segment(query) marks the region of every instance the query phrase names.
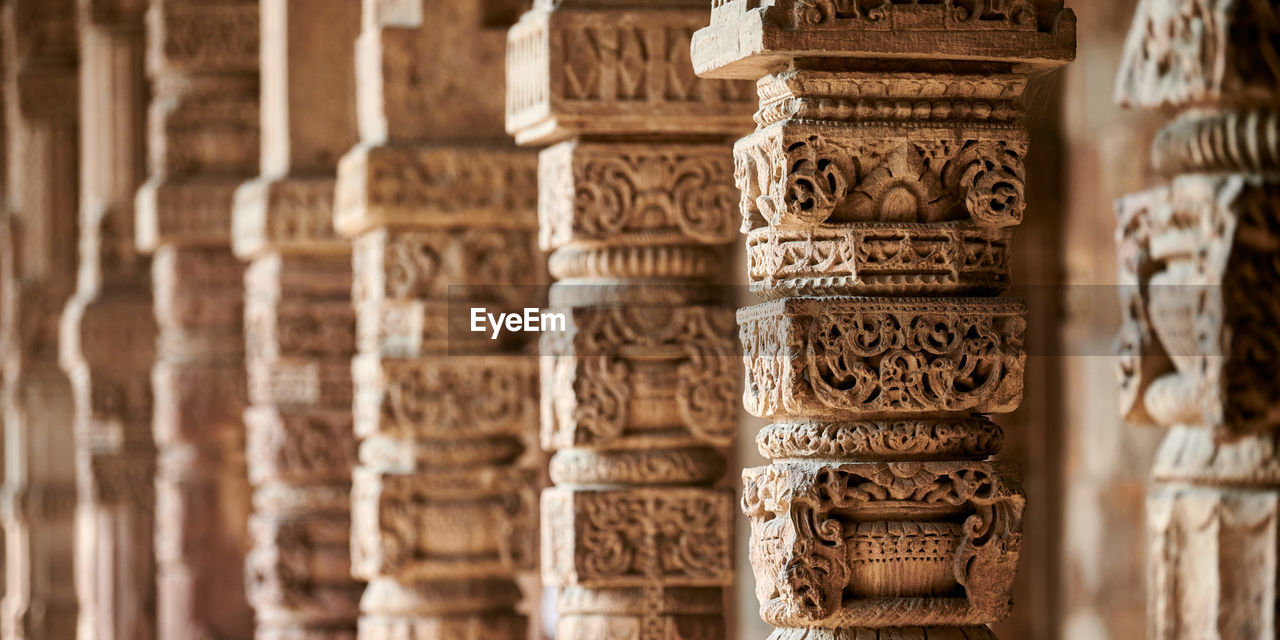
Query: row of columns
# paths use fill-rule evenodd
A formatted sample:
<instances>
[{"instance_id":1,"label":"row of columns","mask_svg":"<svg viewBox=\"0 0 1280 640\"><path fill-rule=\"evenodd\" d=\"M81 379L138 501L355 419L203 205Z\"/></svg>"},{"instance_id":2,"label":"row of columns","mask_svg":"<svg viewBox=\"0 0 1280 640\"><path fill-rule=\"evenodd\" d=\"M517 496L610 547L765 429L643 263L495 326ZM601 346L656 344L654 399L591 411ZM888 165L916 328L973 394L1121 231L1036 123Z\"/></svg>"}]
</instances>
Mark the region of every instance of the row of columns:
<instances>
[{"instance_id":1,"label":"row of columns","mask_svg":"<svg viewBox=\"0 0 1280 640\"><path fill-rule=\"evenodd\" d=\"M559 639L725 637L724 589L733 583L732 493L723 482L739 397L767 424L756 440L769 465L743 474L755 586L774 640L921 637L983 638L1009 613L1025 503L1014 466L994 461L1004 436L990 416L1017 408L1023 383L1025 306L1008 297L1011 230L1025 215L1026 79L1074 57L1074 16L1060 1L716 0L680 0L483 1L451 0L6 0L3 17L5 168L0 296L5 446L5 638L86 638L516 638L527 634L531 573L556 594ZM1274 627L1276 489L1271 401L1259 379L1275 379L1270 305L1250 293L1274 285L1275 56L1237 43L1271 41L1276 13L1255 3L1144 0L1122 70L1120 97L1132 105L1181 109L1152 152L1172 184L1121 202L1126 305L1124 386L1129 417L1170 426L1150 498L1152 630L1160 638L1238 637ZM523 305L526 288L554 280L546 307L568 321L537 344L468 334L470 307ZM748 283L765 301L737 313L739 359L726 273L736 201L746 239ZM537 496L544 461L553 485Z\"/></svg>"}]
</instances>

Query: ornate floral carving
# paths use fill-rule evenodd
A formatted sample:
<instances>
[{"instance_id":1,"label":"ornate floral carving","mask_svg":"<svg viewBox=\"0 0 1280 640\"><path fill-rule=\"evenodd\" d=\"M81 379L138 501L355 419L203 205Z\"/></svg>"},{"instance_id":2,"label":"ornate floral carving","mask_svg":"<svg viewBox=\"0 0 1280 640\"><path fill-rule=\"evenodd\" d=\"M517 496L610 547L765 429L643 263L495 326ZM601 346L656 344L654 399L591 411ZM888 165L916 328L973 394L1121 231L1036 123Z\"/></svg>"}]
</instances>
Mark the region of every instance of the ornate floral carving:
<instances>
[{"instance_id":1,"label":"ornate floral carving","mask_svg":"<svg viewBox=\"0 0 1280 640\"><path fill-rule=\"evenodd\" d=\"M841 300L817 306L801 299L789 299L746 309L739 316L748 376L745 400L748 410L761 417L788 415L822 415L837 411L857 410L861 412L996 411L1012 408L1020 398L1022 369L1025 355L1022 349L1023 307L1016 303L957 302L949 303L910 299L900 303ZM756 335L777 336L781 345L755 340Z\"/></svg>"},{"instance_id":2,"label":"ornate floral carving","mask_svg":"<svg viewBox=\"0 0 1280 640\"><path fill-rule=\"evenodd\" d=\"M1003 290L1007 286L1010 257L1007 231L963 225L879 224L865 223L824 227L808 230L767 227L750 232L747 242L748 273L754 291L770 298L811 292L850 293L878 290L907 293L935 292L978 293Z\"/></svg>"},{"instance_id":3,"label":"ornate floral carving","mask_svg":"<svg viewBox=\"0 0 1280 640\"><path fill-rule=\"evenodd\" d=\"M793 29L808 29L838 26L848 28L890 30L907 21L939 23L946 29L960 29L1038 30L1037 6L1030 0L948 0L944 3L921 2L914 0L907 2L894 2L890 0L792 0Z\"/></svg>"},{"instance_id":4,"label":"ornate floral carving","mask_svg":"<svg viewBox=\"0 0 1280 640\"><path fill-rule=\"evenodd\" d=\"M336 189L334 223L340 232L351 237L377 227L439 227L505 229L531 229L537 195L535 159L532 154L511 149L464 146L378 146L357 148L340 162ZM511 212L526 212L522 216Z\"/></svg>"},{"instance_id":5,"label":"ornate floral carving","mask_svg":"<svg viewBox=\"0 0 1280 640\"><path fill-rule=\"evenodd\" d=\"M1022 399L1024 308L1019 301L947 296L1000 294L1008 285L1010 227L1022 221L1027 140L1022 102L1030 67L1047 67L1072 58L1074 16L1059 3L1031 0L780 0L763 4L723 1L713 3L712 24L693 38L694 65L707 77L758 79L757 129L735 145L735 180L739 186L752 289L771 301L739 311L748 412L771 420L756 442L773 465L746 471L743 507L752 521L751 555L763 620L778 627L774 640L898 637L993 637L984 625L1005 618L1020 544L1021 497L1014 470L984 460L1003 445L1003 433L983 414L1013 411ZM996 60L1010 72L940 71L940 60ZM852 60L877 60L875 71Z\"/></svg>"},{"instance_id":6,"label":"ornate floral carving","mask_svg":"<svg viewBox=\"0 0 1280 640\"><path fill-rule=\"evenodd\" d=\"M822 626L841 609L846 588L857 594L866 575L854 576L851 561L874 555L884 562L904 569L891 588L898 594L865 593L861 596L905 598L897 606L912 609L919 618L941 626L993 622L1006 611L1021 537L1021 515L1025 501L1009 468L989 463L945 463L913 462L833 465L781 464L748 470L744 475L743 509L752 520L755 544L769 543L775 550L760 556L758 593L765 599L781 599L786 607L764 609L777 612L771 623L787 626ZM947 552L951 569L945 579L964 589L965 609L934 608L933 600L918 597L936 589L937 574L907 570L915 561L892 546L889 553L876 556L876 547L868 544L870 533L897 531L894 544L923 544L910 525L896 524L931 514L962 518L964 524L954 530L955 544L934 542L934 553ZM880 626L882 620L845 618L841 626ZM846 522L857 515L887 524L881 529ZM952 529L934 527L934 539L943 532L950 537Z\"/></svg>"},{"instance_id":7,"label":"ornate floral carving","mask_svg":"<svg viewBox=\"0 0 1280 640\"><path fill-rule=\"evenodd\" d=\"M364 437L375 433L408 437L455 437L494 434L518 435L531 424L534 410L535 365L526 358L499 355L429 359L370 359L360 356L354 365L357 388L356 408L356 431Z\"/></svg>"},{"instance_id":8,"label":"ornate floral carving","mask_svg":"<svg viewBox=\"0 0 1280 640\"><path fill-rule=\"evenodd\" d=\"M536 513L531 472L509 468L504 469L484 468L465 470L458 469L408 474L382 473L369 469L357 469L353 489L353 570L360 575L389 575L404 580L426 580L510 577L515 571L531 569L533 561L531 527Z\"/></svg>"},{"instance_id":9,"label":"ornate floral carving","mask_svg":"<svg viewBox=\"0 0 1280 640\"><path fill-rule=\"evenodd\" d=\"M566 310L572 320L569 334L545 333L541 347L543 358L543 443L550 450L586 445L600 446L628 435L627 426L644 414L653 413L651 393L661 393L676 409L666 427L676 426L698 440L718 445L726 444L733 434L736 412L733 406L738 391L733 356L737 350L729 338L732 316L722 307L688 306L669 308L633 306L625 307L583 307ZM674 390L647 392L654 374L661 375Z\"/></svg>"},{"instance_id":10,"label":"ornate floral carving","mask_svg":"<svg viewBox=\"0 0 1280 640\"><path fill-rule=\"evenodd\" d=\"M723 492L703 489L665 488L621 491L570 492L558 489L550 490L544 499L544 538L562 546L549 550L551 561L544 569L544 581L558 586L581 585L590 588L644 586L717 586L731 571L728 559L732 502ZM564 527L567 534L553 535L548 527Z\"/></svg>"},{"instance_id":11,"label":"ornate floral carving","mask_svg":"<svg viewBox=\"0 0 1280 640\"><path fill-rule=\"evenodd\" d=\"M924 223L969 219L978 225L1000 227L1019 223L1023 209L1025 134L1002 126L974 127L957 139L955 130L938 130L935 137L923 132L909 140L893 135L885 126L875 123L851 125L788 120L772 124L741 140L736 147L736 179L743 195L744 232L757 228L762 221L774 226L817 226L821 224L858 221Z\"/></svg>"},{"instance_id":12,"label":"ornate floral carving","mask_svg":"<svg viewBox=\"0 0 1280 640\"><path fill-rule=\"evenodd\" d=\"M700 145L629 145L568 142L542 152L539 170L543 187L540 192L540 245L545 249L559 248L574 241L589 241L618 235L664 231L678 234L687 241L711 244L727 242L732 234L733 204L731 158L723 147Z\"/></svg>"},{"instance_id":13,"label":"ornate floral carving","mask_svg":"<svg viewBox=\"0 0 1280 640\"><path fill-rule=\"evenodd\" d=\"M985 418L957 418L953 419L924 419L875 422L822 423L818 422L780 422L769 425L757 435L756 441L761 454L770 459L789 458L829 458L834 457L869 460L915 460L982 459L999 451L1004 441L1003 430Z\"/></svg>"}]
</instances>

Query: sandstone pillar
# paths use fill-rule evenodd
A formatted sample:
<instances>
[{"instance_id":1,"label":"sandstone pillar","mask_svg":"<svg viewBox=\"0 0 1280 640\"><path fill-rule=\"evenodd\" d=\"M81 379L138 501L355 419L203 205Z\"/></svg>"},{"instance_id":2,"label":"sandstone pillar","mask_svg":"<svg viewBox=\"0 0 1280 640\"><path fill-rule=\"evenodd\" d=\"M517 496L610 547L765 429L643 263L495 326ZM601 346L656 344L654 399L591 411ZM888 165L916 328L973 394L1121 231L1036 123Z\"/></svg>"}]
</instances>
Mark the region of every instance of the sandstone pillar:
<instances>
[{"instance_id":1,"label":"sandstone pillar","mask_svg":"<svg viewBox=\"0 0 1280 640\"><path fill-rule=\"evenodd\" d=\"M1272 295L1280 286L1276 261L1280 251L1280 66L1275 55L1279 11L1266 3L1196 2L1189 0L1145 0L1139 4L1120 70L1117 97L1128 106L1163 110L1172 116L1151 147L1152 164L1169 182L1118 202L1123 325L1120 335L1122 412L1129 421L1159 425L1169 429L1156 456L1147 504L1148 637L1159 640L1270 637L1277 633L1276 588L1280 567L1280 417L1275 404L1280 391L1280 310Z\"/></svg>"},{"instance_id":2,"label":"sandstone pillar","mask_svg":"<svg viewBox=\"0 0 1280 640\"><path fill-rule=\"evenodd\" d=\"M365 0L356 58L360 143L339 165L335 220L339 232L352 240L358 353L353 362L355 429L359 443L359 464L353 476L352 571L369 583L360 604L359 636L366 640L411 638L440 640L525 638L527 622L514 608L521 597L514 578L533 566L536 480L533 472L517 463L536 421L536 366L531 356L511 355L506 344L449 324L448 308L500 302L509 285L537 282L531 229L535 226L535 161L532 155L509 147L502 130L502 52L511 3L498 0ZM476 285L452 294L450 285Z\"/></svg>"},{"instance_id":3,"label":"sandstone pillar","mask_svg":"<svg viewBox=\"0 0 1280 640\"><path fill-rule=\"evenodd\" d=\"M1025 112L1020 102L1028 74L1073 58L1075 16L1058 0L912 2L781 0L769 3L730 0L714 3L710 26L694 35L693 64L704 77L758 79L757 130L734 147L751 287L767 300L738 315L747 371L746 407L771 422L756 439L770 466L745 470L743 508L752 522L751 554L763 619L778 628L773 640L884 637L990 638L986 625L1009 615L1024 503L1016 467L986 460L1000 449L1004 434L985 414L1012 412L1022 399L1025 307L1017 300L994 297L1008 286L1010 230L1024 215Z\"/></svg>"},{"instance_id":4,"label":"sandstone pillar","mask_svg":"<svg viewBox=\"0 0 1280 640\"><path fill-rule=\"evenodd\" d=\"M5 477L3 515L6 544L6 587L0 619L3 638L74 638L76 607L72 563L76 496L73 394L71 383L59 365L59 316L75 290L77 221L77 55L74 0L11 0L3 9L4 82L7 158L22 158L7 164L6 191L12 259L6 282L3 409L5 426Z\"/></svg>"},{"instance_id":5,"label":"sandstone pillar","mask_svg":"<svg viewBox=\"0 0 1280 640\"><path fill-rule=\"evenodd\" d=\"M351 474L356 456L352 417L351 359L355 344L355 317L351 302L351 247L333 228L333 197L338 159L356 143L354 45L360 23L360 0L261 0L261 177L238 190L234 218L234 250L250 263L245 276L245 334L250 406L245 413L249 476L254 488L254 512L249 524L252 548L246 563L249 599L257 614L258 639L354 639L360 584L350 576Z\"/></svg>"},{"instance_id":6,"label":"sandstone pillar","mask_svg":"<svg viewBox=\"0 0 1280 640\"><path fill-rule=\"evenodd\" d=\"M733 492L716 486L725 472L725 451L735 435L739 375L728 287L718 286L734 225L732 167L727 141L748 129L752 99L747 83L698 80L689 61L689 38L705 17L704 1L652 2L538 2L509 33L507 128L521 144L550 145L539 156L539 240L550 256L552 312L565 314L568 330L545 333L541 345L542 446L550 452L553 487L542 494L543 584L558 588L559 640L617 637L647 640L726 637L723 589L733 584Z\"/></svg>"},{"instance_id":7,"label":"sandstone pillar","mask_svg":"<svg viewBox=\"0 0 1280 640\"><path fill-rule=\"evenodd\" d=\"M243 324L243 268L230 251L234 189L258 173L259 147L258 83L259 7L255 0L152 0L147 15L147 64L153 86L149 117L150 177L137 196L136 244L153 255L152 273L155 316L159 329L156 362L152 375L154 406L153 432L158 452L156 475L156 540L159 638L251 638L254 616L246 601L243 574L250 495L245 465L243 415L246 395Z\"/></svg>"},{"instance_id":8,"label":"sandstone pillar","mask_svg":"<svg viewBox=\"0 0 1280 640\"><path fill-rule=\"evenodd\" d=\"M75 582L79 603L78 637L84 640L149 640L155 636L154 489L155 448L151 428L151 373L157 329L153 319L149 259L138 251L134 241L134 195L145 177L145 116L148 93L144 64L144 4L99 0L79 3L81 61L80 84L80 260L76 294L62 317L61 356L74 390L77 481L79 498L76 517Z\"/></svg>"}]
</instances>

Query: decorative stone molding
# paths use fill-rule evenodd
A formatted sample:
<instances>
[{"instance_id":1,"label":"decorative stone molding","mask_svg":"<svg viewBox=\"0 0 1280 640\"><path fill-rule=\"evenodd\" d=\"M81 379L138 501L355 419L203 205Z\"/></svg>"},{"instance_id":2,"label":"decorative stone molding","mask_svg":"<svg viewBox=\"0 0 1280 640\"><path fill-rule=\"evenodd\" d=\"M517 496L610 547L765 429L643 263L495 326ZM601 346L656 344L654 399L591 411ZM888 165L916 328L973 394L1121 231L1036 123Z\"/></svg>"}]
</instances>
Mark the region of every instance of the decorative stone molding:
<instances>
[{"instance_id":1,"label":"decorative stone molding","mask_svg":"<svg viewBox=\"0 0 1280 640\"><path fill-rule=\"evenodd\" d=\"M76 388L60 364L59 320L63 309L76 292L78 180L79 159L77 82L79 57L76 34L76 4L71 0L15 0L3 6L4 77L6 234L3 305L0 406L3 412L6 462L2 509L6 551L4 600L0 617L0 634L5 638L76 638L77 603L74 574L76 486Z\"/></svg>"},{"instance_id":2,"label":"decorative stone molding","mask_svg":"<svg viewBox=\"0 0 1280 640\"><path fill-rule=\"evenodd\" d=\"M1277 574L1277 519L1280 491L1275 437L1280 426L1275 414L1278 345L1275 306L1258 294L1280 285L1272 264L1279 249L1275 212L1280 201L1280 179L1276 174L1280 146L1272 132L1280 97L1272 46L1240 46L1245 42L1270 42L1277 36L1275 7L1189 0L1145 0L1138 5L1119 74L1117 97L1125 105L1175 113L1152 146L1151 161L1169 182L1118 201L1123 323L1119 336L1122 412L1127 420L1169 429L1157 455L1147 505L1148 636L1161 639L1224 638L1276 633L1274 579Z\"/></svg>"},{"instance_id":3,"label":"decorative stone molding","mask_svg":"<svg viewBox=\"0 0 1280 640\"><path fill-rule=\"evenodd\" d=\"M155 444L158 450L155 486L157 617L158 638L246 638L253 635L253 612L246 599L244 573L251 499L246 469L244 411L246 395L244 316L244 269L231 252L233 200L237 186L259 172L259 3L252 0L151 0L146 14L147 60L152 96L148 117L149 177L136 196L136 244L151 254L155 315L159 329L153 383Z\"/></svg>"},{"instance_id":4,"label":"decorative stone molding","mask_svg":"<svg viewBox=\"0 0 1280 640\"><path fill-rule=\"evenodd\" d=\"M565 2L536 2L509 35L507 128L521 144L548 145L539 158L539 241L550 256L552 308L567 318L567 331L545 333L541 343L542 445L554 453L550 471L556 486L542 494L543 582L558 589L558 637L572 640L615 636L646 639L725 638L722 590L733 583L731 494L719 485L736 426L738 389L732 314L716 284L735 224L733 168L726 141L749 127L750 99L746 83L702 80L694 77L687 47L704 9L698 2Z\"/></svg>"},{"instance_id":5,"label":"decorative stone molding","mask_svg":"<svg viewBox=\"0 0 1280 640\"><path fill-rule=\"evenodd\" d=\"M751 556L763 620L777 628L770 640L912 637L992 638L988 625L1008 617L1021 538L1024 498L1018 468L986 460L1004 445L1003 432L984 414L1012 412L1021 403L1025 365L1025 306L997 296L1010 285L1010 229L1025 216L1026 115L1021 100L1030 73L1065 63L1074 56L1074 16L1060 0L911 2L806 0L720 0L712 4L711 24L693 35L693 65L703 77L757 80L757 130L737 142L735 156L751 287L767 301L738 312L747 386L744 398L748 412L771 421L756 440L770 466L745 470L743 507L752 523Z\"/></svg>"},{"instance_id":6,"label":"decorative stone molding","mask_svg":"<svg viewBox=\"0 0 1280 640\"><path fill-rule=\"evenodd\" d=\"M77 594L79 599L78 638L108 640L148 639L156 636L156 607L154 482L156 449L152 429L151 371L155 361L156 334L150 276L151 262L135 245L134 195L145 178L147 85L145 68L144 3L86 2L79 5L79 41L82 48L80 150L80 257L77 292L62 316L61 356L75 395L76 454L79 495L75 553Z\"/></svg>"},{"instance_id":7,"label":"decorative stone molding","mask_svg":"<svg viewBox=\"0 0 1280 640\"><path fill-rule=\"evenodd\" d=\"M529 629L517 581L535 569L537 474L528 466L526 451L536 429L536 364L518 342L467 336L467 327L451 321L450 310L465 318L467 304L500 304L517 286L539 283L534 243L536 172L534 155L511 147L502 134L502 53L507 16L494 10L509 3L465 0L388 2L365 0L363 29L356 47L360 141L339 163L334 222L341 235L351 241L357 353L349 368L354 380L354 426L359 455L352 488L352 573L368 583L359 606L361 640L499 638L524 640Z\"/></svg>"}]
</instances>

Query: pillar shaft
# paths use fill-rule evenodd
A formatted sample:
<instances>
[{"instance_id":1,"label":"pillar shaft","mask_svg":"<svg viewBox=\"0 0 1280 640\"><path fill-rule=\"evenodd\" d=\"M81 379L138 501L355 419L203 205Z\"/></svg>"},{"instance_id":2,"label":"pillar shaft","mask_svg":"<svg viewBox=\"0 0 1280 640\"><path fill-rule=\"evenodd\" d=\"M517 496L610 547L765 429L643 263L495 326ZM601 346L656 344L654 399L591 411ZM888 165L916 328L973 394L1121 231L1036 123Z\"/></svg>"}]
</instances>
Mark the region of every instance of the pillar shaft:
<instances>
[{"instance_id":1,"label":"pillar shaft","mask_svg":"<svg viewBox=\"0 0 1280 640\"><path fill-rule=\"evenodd\" d=\"M756 438L769 466L745 470L743 507L752 524L751 558L763 620L777 627L772 640L896 637L993 638L986 625L1007 617L1020 544L1023 498L1017 466L986 460L1003 445L1003 432L987 416L1016 410L1023 392L1025 306L1018 300L997 297L1009 284L1010 229L1024 217L1024 160L1028 144L1022 97L1029 72L1067 62L1074 54L1074 15L1058 1L909 3L782 0L757 7L745 0L728 0L713 7L710 25L693 36L693 63L703 77L756 79L760 101L755 132L736 142L735 159L751 289L767 301L738 312L747 372L745 407L769 423Z\"/></svg>"},{"instance_id":2,"label":"pillar shaft","mask_svg":"<svg viewBox=\"0 0 1280 640\"><path fill-rule=\"evenodd\" d=\"M652 640L725 637L724 589L733 584L733 498L720 484L737 420L738 378L729 287L720 286L735 219L729 139L749 128L752 98L747 83L696 79L689 60L689 37L704 18L703 2L537 2L512 30L508 42L508 130L524 145L549 145L539 156L539 237L542 250L550 251L551 309L567 317L567 331L544 333L541 345L542 446L550 452L553 487L542 494L543 583L558 590L558 638L565 640L618 637Z\"/></svg>"},{"instance_id":3,"label":"pillar shaft","mask_svg":"<svg viewBox=\"0 0 1280 640\"><path fill-rule=\"evenodd\" d=\"M143 6L101 0L81 3L78 17L82 55L80 79L80 260L76 294L62 316L62 359L74 391L78 501L75 537L76 587L79 603L79 639L148 640L155 637L154 487L155 447L152 434L151 377L157 328L153 319L149 258L138 251L134 241L134 195L145 177L145 119L147 100Z\"/></svg>"},{"instance_id":4,"label":"pillar shaft","mask_svg":"<svg viewBox=\"0 0 1280 640\"><path fill-rule=\"evenodd\" d=\"M536 423L536 363L501 341L466 339L464 325L450 326L448 309L498 303L512 285L537 283L532 232L535 222L535 164L533 155L511 148L502 133L502 53L507 4L464 0L364 1L363 28L356 48L360 142L340 163L335 217L338 230L352 241L358 354L353 361L359 463L353 479L352 571L369 583L360 604L360 639L461 640L526 637L528 621L518 611L517 576L535 566L536 478L520 459Z\"/></svg>"},{"instance_id":5,"label":"pillar shaft","mask_svg":"<svg viewBox=\"0 0 1280 640\"><path fill-rule=\"evenodd\" d=\"M353 428L351 359L355 348L355 316L351 301L351 245L333 228L333 198L338 160L356 141L354 46L360 23L360 0L261 0L262 176L238 189L234 219L234 249L249 264L245 277L245 335L250 407L245 411L249 476L254 488L254 513L249 523L252 547L247 560L248 595L256 613L258 639L354 639L361 584L351 576L350 551L351 476L356 454Z\"/></svg>"},{"instance_id":6,"label":"pillar shaft","mask_svg":"<svg viewBox=\"0 0 1280 640\"><path fill-rule=\"evenodd\" d=\"M243 321L243 267L231 252L233 198L237 186L258 173L259 141L258 89L259 7L255 0L151 0L147 16L147 65L153 87L149 116L149 178L137 194L136 243L152 255L154 310L159 329L156 364L152 373L154 408L153 432L158 452L156 475L156 547L159 638L166 639L199 637L246 638L253 636L253 613L246 600L243 571L251 497L246 471L243 414L246 402Z\"/></svg>"},{"instance_id":7,"label":"pillar shaft","mask_svg":"<svg viewBox=\"0 0 1280 640\"><path fill-rule=\"evenodd\" d=\"M75 481L73 392L71 382L59 365L59 315L74 292L76 267L78 146L76 85L78 56L75 32L75 3L70 0L17 0L5 4L3 19L5 106L7 157L22 160L8 163L5 190L10 218L8 250L13 251L6 285L3 405L6 459L3 515L6 546L6 586L0 621L3 638L74 638L76 607L72 565L76 492Z\"/></svg>"},{"instance_id":8,"label":"pillar shaft","mask_svg":"<svg viewBox=\"0 0 1280 640\"><path fill-rule=\"evenodd\" d=\"M1139 4L1120 68L1117 95L1124 105L1172 114L1150 150L1150 161L1168 182L1118 201L1123 326L1120 335L1122 412L1129 422L1158 425L1169 429L1157 452L1147 503L1148 637L1160 640L1215 639L1276 634L1276 576L1280 574L1280 419L1275 409L1280 373L1276 308L1268 294L1280 287L1280 277L1273 265L1280 250L1280 143L1275 134L1280 122L1279 71L1266 43L1275 37L1276 9L1261 4L1147 0Z\"/></svg>"}]
</instances>

